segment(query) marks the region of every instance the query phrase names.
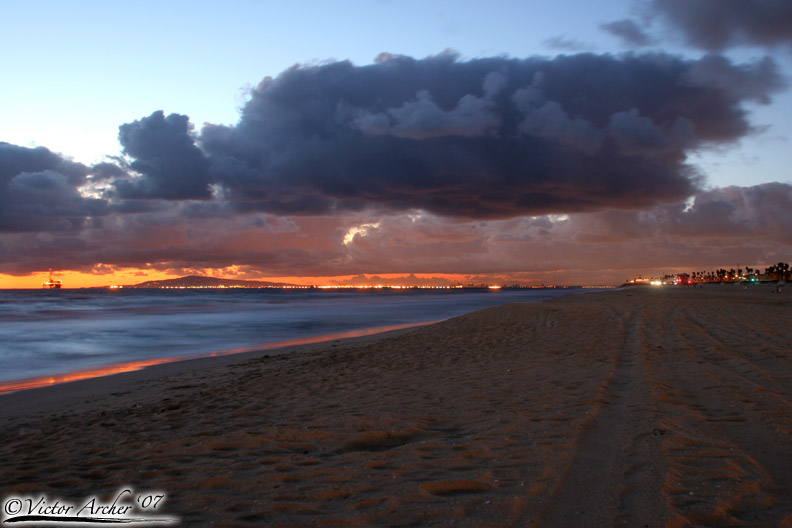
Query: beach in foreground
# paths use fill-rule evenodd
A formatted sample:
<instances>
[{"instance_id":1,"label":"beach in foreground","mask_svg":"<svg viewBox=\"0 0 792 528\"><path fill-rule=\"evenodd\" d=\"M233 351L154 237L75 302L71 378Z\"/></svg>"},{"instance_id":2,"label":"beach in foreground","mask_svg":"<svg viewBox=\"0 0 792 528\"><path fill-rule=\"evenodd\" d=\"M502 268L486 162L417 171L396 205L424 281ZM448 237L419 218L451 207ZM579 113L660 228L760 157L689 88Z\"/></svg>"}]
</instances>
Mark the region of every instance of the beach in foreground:
<instances>
[{"instance_id":1,"label":"beach in foreground","mask_svg":"<svg viewBox=\"0 0 792 528\"><path fill-rule=\"evenodd\" d=\"M543 303L501 305L424 327L381 336L312 345L287 354L254 353L166 365L135 372L0 396L0 489L2 497L27 496L80 503L86 496L111 500L122 488L166 494L155 515L179 517L183 526L613 526L646 527L719 526L792 527L792 293L761 285L745 291L735 286L688 289L635 289L560 297Z\"/></svg>"}]
</instances>

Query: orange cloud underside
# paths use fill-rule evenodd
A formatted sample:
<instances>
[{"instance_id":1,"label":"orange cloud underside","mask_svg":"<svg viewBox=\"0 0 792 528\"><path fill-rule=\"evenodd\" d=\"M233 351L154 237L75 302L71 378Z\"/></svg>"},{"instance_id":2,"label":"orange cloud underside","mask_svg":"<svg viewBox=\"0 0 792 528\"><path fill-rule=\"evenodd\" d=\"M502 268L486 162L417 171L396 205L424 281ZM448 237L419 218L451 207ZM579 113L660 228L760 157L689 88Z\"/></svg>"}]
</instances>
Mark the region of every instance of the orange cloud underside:
<instances>
[{"instance_id":1,"label":"orange cloud underside","mask_svg":"<svg viewBox=\"0 0 792 528\"><path fill-rule=\"evenodd\" d=\"M53 273L53 278L63 280L63 288L107 287L111 285L130 285L152 280L174 279L187 274L183 273L178 274L148 269L124 269L109 273L99 274L71 271L61 271ZM390 283L399 282L398 279L404 278L404 285L412 285L407 274L369 274L363 277L356 275L299 277L295 276L246 276L218 274L216 270L207 269L203 271L195 271L190 274L211 276L220 278L235 279L260 280L274 282L281 282L299 285L367 284L373 285L378 283L378 278L386 280ZM49 272L39 272L24 276L0 274L0 289L39 289L49 276ZM468 277L460 274L414 274L417 279L433 279L439 282L461 283L468 283Z\"/></svg>"}]
</instances>

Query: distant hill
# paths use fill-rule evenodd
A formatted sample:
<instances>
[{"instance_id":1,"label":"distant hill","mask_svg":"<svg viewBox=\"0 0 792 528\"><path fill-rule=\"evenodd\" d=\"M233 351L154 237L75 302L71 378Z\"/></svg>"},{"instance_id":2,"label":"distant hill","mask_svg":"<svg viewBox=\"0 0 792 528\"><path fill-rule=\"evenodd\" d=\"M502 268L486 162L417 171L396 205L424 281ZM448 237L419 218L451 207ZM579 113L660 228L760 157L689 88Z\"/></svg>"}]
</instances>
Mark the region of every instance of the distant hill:
<instances>
[{"instance_id":1,"label":"distant hill","mask_svg":"<svg viewBox=\"0 0 792 528\"><path fill-rule=\"evenodd\" d=\"M236 280L192 275L174 279L158 280L148 281L133 285L124 286L124 288L256 288L279 287L285 287L296 286L292 284L250 280Z\"/></svg>"}]
</instances>

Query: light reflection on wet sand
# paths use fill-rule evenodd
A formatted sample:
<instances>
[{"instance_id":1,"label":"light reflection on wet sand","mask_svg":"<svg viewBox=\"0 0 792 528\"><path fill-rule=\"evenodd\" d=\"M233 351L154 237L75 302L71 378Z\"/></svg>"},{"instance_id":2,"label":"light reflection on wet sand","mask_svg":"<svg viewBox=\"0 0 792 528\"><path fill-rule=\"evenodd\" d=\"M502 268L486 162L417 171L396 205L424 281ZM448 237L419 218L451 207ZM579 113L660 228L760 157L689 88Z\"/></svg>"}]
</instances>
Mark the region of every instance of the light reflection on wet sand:
<instances>
[{"instance_id":1,"label":"light reflection on wet sand","mask_svg":"<svg viewBox=\"0 0 792 528\"><path fill-rule=\"evenodd\" d=\"M224 350L201 354L186 355L156 358L119 363L80 370L72 372L12 381L0 383L0 394L35 388L138 370L155 365L208 357L215 357L241 353L311 344L340 339L359 337L431 324L434 320L426 322L399 324L331 333L308 337L283 340L265 344L259 346Z\"/></svg>"}]
</instances>

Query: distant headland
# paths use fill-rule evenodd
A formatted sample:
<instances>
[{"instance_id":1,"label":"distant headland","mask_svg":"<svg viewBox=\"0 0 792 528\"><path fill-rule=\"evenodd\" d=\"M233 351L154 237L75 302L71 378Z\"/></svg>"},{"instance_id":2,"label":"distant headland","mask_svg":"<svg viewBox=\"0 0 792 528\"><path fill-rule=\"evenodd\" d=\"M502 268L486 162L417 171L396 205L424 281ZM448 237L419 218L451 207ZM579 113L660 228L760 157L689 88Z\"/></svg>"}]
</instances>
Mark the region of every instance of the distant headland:
<instances>
[{"instance_id":1,"label":"distant headland","mask_svg":"<svg viewBox=\"0 0 792 528\"><path fill-rule=\"evenodd\" d=\"M121 286L124 288L139 288L143 289L147 288L174 289L197 288L280 288L299 287L296 285L287 283L252 280L246 280L226 279L193 275L173 279L155 280L148 281L133 285Z\"/></svg>"},{"instance_id":2,"label":"distant headland","mask_svg":"<svg viewBox=\"0 0 792 528\"><path fill-rule=\"evenodd\" d=\"M153 280L131 285L111 285L110 289L200 289L265 288L304 289L522 289L595 288L608 288L613 286L545 286L503 285L479 284L432 286L418 285L302 285L280 282L275 282L255 280L227 279L203 276L191 275L173 279Z\"/></svg>"}]
</instances>

